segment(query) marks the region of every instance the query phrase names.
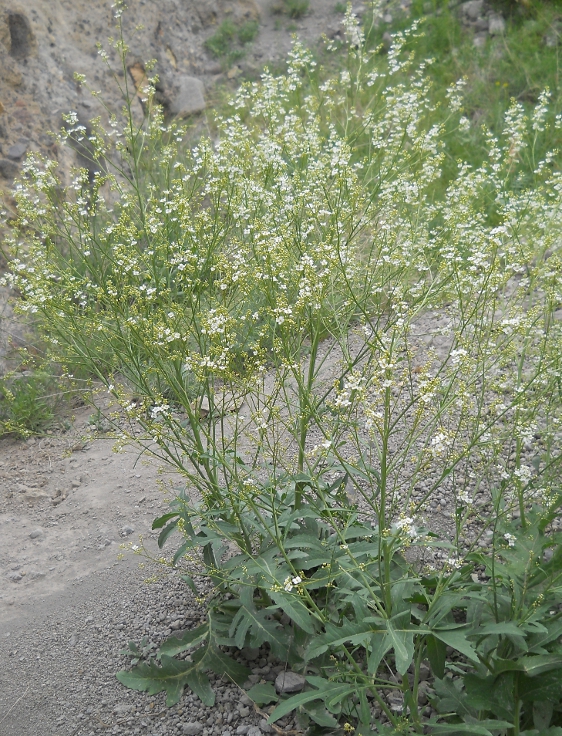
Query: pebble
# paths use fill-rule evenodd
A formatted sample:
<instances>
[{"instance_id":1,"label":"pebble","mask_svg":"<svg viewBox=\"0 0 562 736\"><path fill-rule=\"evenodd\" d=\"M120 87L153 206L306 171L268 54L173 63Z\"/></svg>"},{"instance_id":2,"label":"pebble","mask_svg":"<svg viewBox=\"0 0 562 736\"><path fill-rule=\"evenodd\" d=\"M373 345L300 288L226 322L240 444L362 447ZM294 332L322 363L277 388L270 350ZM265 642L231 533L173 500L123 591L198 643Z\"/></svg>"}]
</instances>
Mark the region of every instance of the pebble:
<instances>
[{"instance_id":1,"label":"pebble","mask_svg":"<svg viewBox=\"0 0 562 736\"><path fill-rule=\"evenodd\" d=\"M506 28L506 24L504 18L500 15L492 15L489 19L488 31L490 35L504 35Z\"/></svg>"},{"instance_id":2,"label":"pebble","mask_svg":"<svg viewBox=\"0 0 562 736\"><path fill-rule=\"evenodd\" d=\"M296 693L301 691L304 687L306 681L304 676L290 671L280 672L275 681L275 686L277 693L281 694L286 693Z\"/></svg>"},{"instance_id":3,"label":"pebble","mask_svg":"<svg viewBox=\"0 0 562 736\"><path fill-rule=\"evenodd\" d=\"M135 531L133 527L129 525L124 525L121 529L121 536L127 536L131 534Z\"/></svg>"},{"instance_id":4,"label":"pebble","mask_svg":"<svg viewBox=\"0 0 562 736\"><path fill-rule=\"evenodd\" d=\"M183 724L183 733L189 736L196 736L202 732L204 727L202 723L198 721L190 722Z\"/></svg>"},{"instance_id":5,"label":"pebble","mask_svg":"<svg viewBox=\"0 0 562 736\"><path fill-rule=\"evenodd\" d=\"M15 583L21 581L22 577L22 576L19 572L15 571L7 574L8 579Z\"/></svg>"},{"instance_id":6,"label":"pebble","mask_svg":"<svg viewBox=\"0 0 562 736\"><path fill-rule=\"evenodd\" d=\"M29 538L34 539L41 538L44 534L44 532L42 528L37 528L29 533Z\"/></svg>"}]
</instances>

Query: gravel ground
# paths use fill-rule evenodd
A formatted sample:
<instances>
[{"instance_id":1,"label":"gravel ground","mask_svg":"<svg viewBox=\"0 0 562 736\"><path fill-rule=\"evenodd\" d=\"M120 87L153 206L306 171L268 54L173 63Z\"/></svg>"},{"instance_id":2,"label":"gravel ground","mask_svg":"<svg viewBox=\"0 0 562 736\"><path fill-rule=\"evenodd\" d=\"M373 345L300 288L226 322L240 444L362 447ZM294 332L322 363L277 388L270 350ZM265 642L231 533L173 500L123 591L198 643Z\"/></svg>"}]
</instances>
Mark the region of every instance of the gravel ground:
<instances>
[{"instance_id":1,"label":"gravel ground","mask_svg":"<svg viewBox=\"0 0 562 736\"><path fill-rule=\"evenodd\" d=\"M128 555L126 559L93 574L81 583L75 583L62 595L43 598L35 606L13 611L13 615L0 623L0 733L4 736L90 736L104 734L167 736L173 734L212 736L239 734L254 736L273 732L240 689L229 682L214 681L217 703L209 709L187 690L177 706L166 708L164 692L153 697L127 689L118 682L114 673L128 666L130 659L119 652L131 641L140 642L145 636L148 642L157 645L175 630L181 631L201 625L205 611L178 577L150 563L140 570L137 560ZM252 669L251 682L273 679L283 666L273 664L255 650L249 650L247 665ZM293 723L282 721L276 724L279 730L292 731ZM157 576L156 582L145 582L150 575Z\"/></svg>"}]
</instances>

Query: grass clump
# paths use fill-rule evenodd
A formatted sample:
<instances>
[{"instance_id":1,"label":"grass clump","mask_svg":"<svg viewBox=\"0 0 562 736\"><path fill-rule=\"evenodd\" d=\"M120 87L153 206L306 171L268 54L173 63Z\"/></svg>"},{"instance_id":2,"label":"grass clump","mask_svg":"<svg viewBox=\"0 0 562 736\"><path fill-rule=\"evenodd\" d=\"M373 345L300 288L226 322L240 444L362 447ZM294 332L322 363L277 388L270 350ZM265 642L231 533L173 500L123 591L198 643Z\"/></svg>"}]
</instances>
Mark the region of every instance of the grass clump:
<instances>
[{"instance_id":1,"label":"grass clump","mask_svg":"<svg viewBox=\"0 0 562 736\"><path fill-rule=\"evenodd\" d=\"M245 47L253 41L259 32L259 23L256 21L248 21L242 24L235 24L232 20L228 19L221 23L215 33L205 41L205 47L215 58L223 60L229 65L243 57L245 53Z\"/></svg>"},{"instance_id":2,"label":"grass clump","mask_svg":"<svg viewBox=\"0 0 562 736\"><path fill-rule=\"evenodd\" d=\"M0 378L0 436L12 436L23 438L42 433L56 426L60 426L60 417L58 413L63 403L65 395L68 391L68 386L64 386L61 378L49 372L38 370L30 370L22 369L22 371L12 372Z\"/></svg>"},{"instance_id":3,"label":"grass clump","mask_svg":"<svg viewBox=\"0 0 562 736\"><path fill-rule=\"evenodd\" d=\"M310 4L310 0L281 0L273 6L273 12L275 13L288 15L287 16L292 19L299 19L306 15L309 9Z\"/></svg>"},{"instance_id":4,"label":"grass clump","mask_svg":"<svg viewBox=\"0 0 562 736\"><path fill-rule=\"evenodd\" d=\"M98 124L90 137L102 171L92 183L83 169L63 188L54 162L30 156L16 194L20 219L12 224L13 265L8 280L22 293L21 309L38 317L56 358L85 367L101 379L130 424L121 436L176 469L186 486L152 528L161 529L159 545L176 538L173 559L192 588L194 575L208 575L214 586L206 624L164 642L156 659L131 646L135 669L118 674L123 684L152 693L166 690L168 704L176 703L187 685L210 707L215 700L209 670L244 684L249 672L229 652L259 646L304 678L303 692L283 697L267 682L248 689L257 706L273 704L272 723L292 712L300 727L370 734L557 735L562 727L561 559L559 532L562 405L561 393L562 191L557 154L547 146L562 124L547 91L530 108L511 100L502 121L481 131L477 158L458 157L472 131L460 80L438 91L425 63L410 53L417 30L396 33L387 55L373 51L371 34L347 11L344 44L327 46L338 60L322 69L305 47L295 42L284 74L265 73L259 83L243 85L216 125L218 133L185 149L183 128L165 124L155 105L141 126L134 126L130 97L121 136L108 135ZM82 131L70 124L61 134L61 144ZM448 511L437 525L434 517L444 497Z\"/></svg>"}]
</instances>

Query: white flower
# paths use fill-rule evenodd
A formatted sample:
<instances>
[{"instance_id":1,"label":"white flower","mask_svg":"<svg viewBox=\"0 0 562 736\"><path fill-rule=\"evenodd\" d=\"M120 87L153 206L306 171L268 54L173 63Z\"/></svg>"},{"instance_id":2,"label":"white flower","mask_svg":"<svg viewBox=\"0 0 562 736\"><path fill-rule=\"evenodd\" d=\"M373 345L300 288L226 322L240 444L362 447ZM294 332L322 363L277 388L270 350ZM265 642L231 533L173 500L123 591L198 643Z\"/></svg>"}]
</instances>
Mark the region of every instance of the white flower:
<instances>
[{"instance_id":1,"label":"white flower","mask_svg":"<svg viewBox=\"0 0 562 736\"><path fill-rule=\"evenodd\" d=\"M509 533L504 533L504 538L507 542L509 547L513 547L515 546L516 538L515 536Z\"/></svg>"}]
</instances>

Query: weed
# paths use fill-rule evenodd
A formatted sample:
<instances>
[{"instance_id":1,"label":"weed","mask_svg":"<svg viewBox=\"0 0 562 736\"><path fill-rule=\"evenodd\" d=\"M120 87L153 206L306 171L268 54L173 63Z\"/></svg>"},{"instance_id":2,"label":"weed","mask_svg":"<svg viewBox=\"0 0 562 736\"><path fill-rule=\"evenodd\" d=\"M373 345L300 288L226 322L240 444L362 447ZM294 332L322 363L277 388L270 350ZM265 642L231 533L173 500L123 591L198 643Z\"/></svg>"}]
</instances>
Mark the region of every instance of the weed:
<instances>
[{"instance_id":1,"label":"weed","mask_svg":"<svg viewBox=\"0 0 562 736\"><path fill-rule=\"evenodd\" d=\"M59 379L51 374L39 371L24 370L20 372L14 372L5 376L0 379L0 436L7 435L13 435L19 437L25 437L42 432L53 425L55 418L55 411L61 404L63 396L63 388Z\"/></svg>"},{"instance_id":2,"label":"weed","mask_svg":"<svg viewBox=\"0 0 562 736\"><path fill-rule=\"evenodd\" d=\"M24 295L19 309L37 316L59 360L78 359L100 378L131 424L122 436L180 472L187 486L155 522L161 547L176 534L173 559L191 588L194 574L209 576L215 591L205 624L163 643L158 653L130 646L135 669L117 675L130 688L167 693L167 704L176 703L187 685L210 707L215 698L207 673L212 670L243 684L249 672L223 649L262 646L305 677L303 692L286 698L264 683L248 690L255 704L274 703L270 723L294 711L302 727L385 733L557 734L562 726L560 623L562 561L555 523L561 506L562 332L560 325L562 222L561 177L547 144L562 126L547 90L531 107L512 99L502 119L481 133L479 161L457 159L471 125L464 108L462 79L436 93L425 62L417 65L411 52L417 29L396 34L387 54L372 53L373 28L362 29L349 11L344 20L346 43L328 43L337 73L321 71L311 53L295 42L284 74L243 86L217 124L219 144L206 136L187 149L178 123L166 127L157 106L138 129L127 97L128 118L118 139L98 126L92 136L94 155L107 163L93 193L83 170L63 189L53 161L30 157L15 195L20 219L12 223L14 258L7 281ZM435 717L422 707L422 669L430 674ZM451 510L437 529L431 510L448 497ZM126 59L122 35L115 44Z\"/></svg>"},{"instance_id":3,"label":"weed","mask_svg":"<svg viewBox=\"0 0 562 736\"><path fill-rule=\"evenodd\" d=\"M205 41L205 46L215 58L224 60L228 66L243 57L245 52L244 47L253 41L259 31L259 23L256 21L249 21L241 25L237 25L232 21L228 19L221 23L216 32Z\"/></svg>"},{"instance_id":4,"label":"weed","mask_svg":"<svg viewBox=\"0 0 562 736\"><path fill-rule=\"evenodd\" d=\"M284 14L293 19L298 19L304 16L308 12L310 4L310 0L281 0L272 7L272 12L279 14Z\"/></svg>"}]
</instances>

